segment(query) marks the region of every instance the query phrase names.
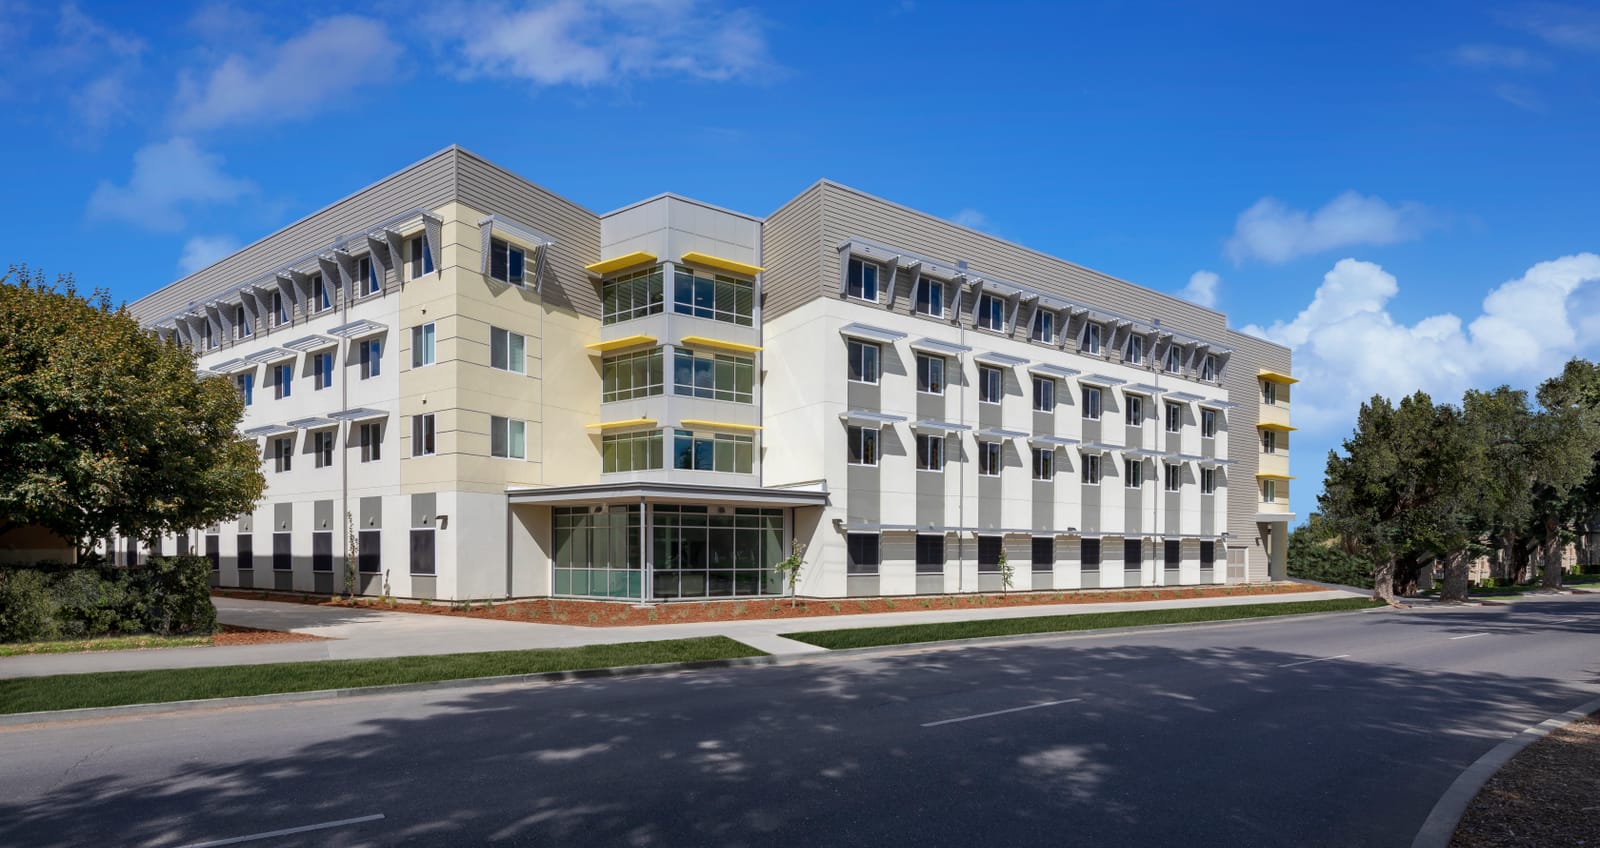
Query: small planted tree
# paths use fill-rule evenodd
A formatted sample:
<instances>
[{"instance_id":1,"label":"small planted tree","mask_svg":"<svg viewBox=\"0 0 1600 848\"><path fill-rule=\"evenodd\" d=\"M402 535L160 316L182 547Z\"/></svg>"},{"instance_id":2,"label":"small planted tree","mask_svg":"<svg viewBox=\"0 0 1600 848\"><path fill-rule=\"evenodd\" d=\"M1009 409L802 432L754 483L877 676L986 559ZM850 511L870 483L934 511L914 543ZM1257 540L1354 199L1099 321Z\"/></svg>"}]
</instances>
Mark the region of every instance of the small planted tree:
<instances>
[{"instance_id":1,"label":"small planted tree","mask_svg":"<svg viewBox=\"0 0 1600 848\"><path fill-rule=\"evenodd\" d=\"M775 568L782 574L789 593L791 597L791 606L796 606L796 589L799 578L804 565L804 555L807 547L798 540L793 540L791 548L791 552L787 557L776 564Z\"/></svg>"},{"instance_id":2,"label":"small planted tree","mask_svg":"<svg viewBox=\"0 0 1600 848\"><path fill-rule=\"evenodd\" d=\"M345 591L347 598L353 602L356 592L356 585L358 574L358 552L356 531L351 513L347 510L345 520L347 529L346 550L344 561L344 575Z\"/></svg>"},{"instance_id":3,"label":"small planted tree","mask_svg":"<svg viewBox=\"0 0 1600 848\"><path fill-rule=\"evenodd\" d=\"M1014 569L1009 562L1006 552L1002 545L997 564L998 572L1001 580L1003 592L1008 594L1013 585L1014 573Z\"/></svg>"}]
</instances>

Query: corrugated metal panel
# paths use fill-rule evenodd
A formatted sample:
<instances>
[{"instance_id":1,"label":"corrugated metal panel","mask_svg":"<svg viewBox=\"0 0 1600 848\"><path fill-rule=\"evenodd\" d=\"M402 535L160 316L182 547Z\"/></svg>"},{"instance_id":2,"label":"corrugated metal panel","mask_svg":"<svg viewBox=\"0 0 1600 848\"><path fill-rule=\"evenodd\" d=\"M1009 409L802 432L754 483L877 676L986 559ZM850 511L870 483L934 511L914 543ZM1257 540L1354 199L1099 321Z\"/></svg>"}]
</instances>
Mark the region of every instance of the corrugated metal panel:
<instances>
[{"instance_id":1,"label":"corrugated metal panel","mask_svg":"<svg viewBox=\"0 0 1600 848\"><path fill-rule=\"evenodd\" d=\"M1259 532L1253 516L1259 509L1259 490L1255 476L1259 469L1260 444L1256 429L1260 416L1261 395L1256 374L1263 369L1291 373L1291 356L1287 349L1256 337L1230 330L1222 341L1234 350L1223 374L1223 384L1237 407L1228 412L1228 455L1235 463L1228 468L1228 532L1235 538L1250 541L1252 553L1252 580L1259 569L1265 579L1266 555L1255 542Z\"/></svg>"},{"instance_id":2,"label":"corrugated metal panel","mask_svg":"<svg viewBox=\"0 0 1600 848\"><path fill-rule=\"evenodd\" d=\"M814 298L825 276L824 269L837 262L824 262L832 248L823 239L822 194L824 184L818 182L766 218L762 231L762 261L767 269L762 279L764 297L763 319L770 321Z\"/></svg>"},{"instance_id":3,"label":"corrugated metal panel","mask_svg":"<svg viewBox=\"0 0 1600 848\"><path fill-rule=\"evenodd\" d=\"M257 241L226 258L135 301L129 308L134 317L142 321L155 320L187 306L192 301L198 303L248 282L278 266L313 251L326 248L339 239L352 236L390 216L414 208L435 208L455 197L455 160L464 152L454 146L433 155Z\"/></svg>"}]
</instances>

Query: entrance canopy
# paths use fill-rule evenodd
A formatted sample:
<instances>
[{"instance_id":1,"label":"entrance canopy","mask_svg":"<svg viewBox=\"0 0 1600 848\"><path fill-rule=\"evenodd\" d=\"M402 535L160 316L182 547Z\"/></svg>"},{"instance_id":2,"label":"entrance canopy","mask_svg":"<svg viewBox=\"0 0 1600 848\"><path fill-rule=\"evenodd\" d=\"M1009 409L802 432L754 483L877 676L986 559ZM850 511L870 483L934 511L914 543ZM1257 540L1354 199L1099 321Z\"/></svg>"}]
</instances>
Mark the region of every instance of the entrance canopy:
<instances>
[{"instance_id":1,"label":"entrance canopy","mask_svg":"<svg viewBox=\"0 0 1600 848\"><path fill-rule=\"evenodd\" d=\"M533 504L554 505L574 503L637 503L642 500L654 503L696 503L715 502L754 506L781 507L826 506L829 493L824 489L695 485L679 483L628 481L570 486L520 488L507 491L510 504Z\"/></svg>"}]
</instances>

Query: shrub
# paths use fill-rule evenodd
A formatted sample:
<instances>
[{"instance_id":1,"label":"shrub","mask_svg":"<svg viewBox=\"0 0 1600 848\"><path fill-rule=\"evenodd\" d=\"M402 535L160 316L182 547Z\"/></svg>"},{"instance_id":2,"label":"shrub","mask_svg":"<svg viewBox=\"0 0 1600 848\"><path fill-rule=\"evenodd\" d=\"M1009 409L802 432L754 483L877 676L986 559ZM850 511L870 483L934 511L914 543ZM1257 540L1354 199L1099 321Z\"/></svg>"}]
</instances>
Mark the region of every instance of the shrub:
<instances>
[{"instance_id":1,"label":"shrub","mask_svg":"<svg viewBox=\"0 0 1600 848\"><path fill-rule=\"evenodd\" d=\"M0 568L0 642L37 641L58 638L83 638L115 634L204 635L217 631L215 609L210 598L211 563L203 556L169 558L152 558L148 565L124 568L96 562L80 565L41 564L32 568Z\"/></svg>"},{"instance_id":2,"label":"shrub","mask_svg":"<svg viewBox=\"0 0 1600 848\"><path fill-rule=\"evenodd\" d=\"M1365 558L1347 553L1339 548L1306 538L1298 530L1291 535L1287 555L1287 572L1290 577L1368 588L1372 588L1374 565Z\"/></svg>"},{"instance_id":3,"label":"shrub","mask_svg":"<svg viewBox=\"0 0 1600 848\"><path fill-rule=\"evenodd\" d=\"M14 570L0 571L0 642L36 641L55 638L60 630L55 617L56 603L51 593L48 578L38 570Z\"/></svg>"}]
</instances>

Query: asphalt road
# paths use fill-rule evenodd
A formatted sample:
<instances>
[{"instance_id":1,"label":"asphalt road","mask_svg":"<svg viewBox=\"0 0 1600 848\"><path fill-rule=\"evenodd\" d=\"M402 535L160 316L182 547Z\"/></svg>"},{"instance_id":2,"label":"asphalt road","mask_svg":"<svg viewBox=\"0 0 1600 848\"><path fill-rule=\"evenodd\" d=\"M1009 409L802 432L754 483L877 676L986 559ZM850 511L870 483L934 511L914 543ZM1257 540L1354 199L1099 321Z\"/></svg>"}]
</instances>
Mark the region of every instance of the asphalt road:
<instances>
[{"instance_id":1,"label":"asphalt road","mask_svg":"<svg viewBox=\"0 0 1600 848\"><path fill-rule=\"evenodd\" d=\"M782 666L545 685L389 695L0 730L0 845L192 845L331 823L329 827L233 845L477 844L694 846L939 845L1408 845L1440 794L1479 755L1524 727L1600 695L1600 595L1525 601L1502 607L1377 613L963 647L923 648L867 657L810 657Z\"/></svg>"}]
</instances>

